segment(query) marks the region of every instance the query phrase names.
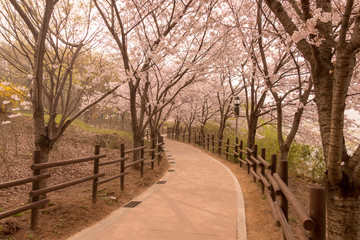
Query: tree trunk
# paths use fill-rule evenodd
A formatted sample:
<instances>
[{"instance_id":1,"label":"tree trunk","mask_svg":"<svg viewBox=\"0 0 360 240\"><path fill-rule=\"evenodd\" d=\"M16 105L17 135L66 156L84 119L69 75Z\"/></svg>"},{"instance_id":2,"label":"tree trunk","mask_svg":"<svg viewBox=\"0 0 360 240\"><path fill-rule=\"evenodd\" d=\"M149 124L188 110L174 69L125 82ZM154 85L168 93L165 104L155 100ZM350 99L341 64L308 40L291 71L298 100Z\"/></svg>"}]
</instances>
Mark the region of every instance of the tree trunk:
<instances>
[{"instance_id":1,"label":"tree trunk","mask_svg":"<svg viewBox=\"0 0 360 240\"><path fill-rule=\"evenodd\" d=\"M319 93L315 98L315 102L317 107L318 115L318 120L320 128L323 150L325 159L328 159L329 143L330 134L331 112L332 91L333 83L333 78L332 74L329 74L330 69L324 67L322 69L312 73L312 75L314 82L315 91Z\"/></svg>"},{"instance_id":2,"label":"tree trunk","mask_svg":"<svg viewBox=\"0 0 360 240\"><path fill-rule=\"evenodd\" d=\"M288 155L290 148L288 146L284 145L280 146L280 161L288 161Z\"/></svg>"},{"instance_id":3,"label":"tree trunk","mask_svg":"<svg viewBox=\"0 0 360 240\"><path fill-rule=\"evenodd\" d=\"M36 149L40 150L40 163L45 163L49 161L49 157L52 146L50 145L50 141L47 141L46 140L39 142L40 141L35 141L35 145ZM44 188L48 186L47 185L48 179L44 179L40 181L39 186L40 188ZM48 169L41 169L39 174L43 174L48 173ZM44 199L46 198L46 194L42 194L40 197L40 199ZM43 136L42 139L48 139L47 137Z\"/></svg>"},{"instance_id":4,"label":"tree trunk","mask_svg":"<svg viewBox=\"0 0 360 240\"><path fill-rule=\"evenodd\" d=\"M225 128L225 124L221 123L219 129L218 134L218 138L219 140L223 140L223 137Z\"/></svg>"},{"instance_id":5,"label":"tree trunk","mask_svg":"<svg viewBox=\"0 0 360 240\"><path fill-rule=\"evenodd\" d=\"M311 46L305 38L297 42L297 47L302 53L311 66L311 75L313 79L315 90L315 100L317 107L323 149L326 166L326 177L325 182L328 192L328 199L327 210L328 226L327 230L329 239L360 239L360 206L359 196L360 182L360 147L351 158L347 154L345 145L343 132L344 126L344 115L346 99L353 74L356 58L360 47L358 26L360 22L360 18L356 15L353 22L352 14L358 14L354 12L356 1L344 1L346 2L339 30L338 40L333 43L333 22L329 21L325 22L317 21L316 28L320 32L320 37L327 39L318 47ZM286 30L289 35L293 35L297 28L280 1L271 0L266 0L267 5L269 6ZM324 12L332 13L332 1L316 1L316 5ZM311 2L302 0L303 7L309 7ZM353 24L357 26L355 31L350 30ZM332 61L334 56L336 56L336 60Z\"/></svg>"},{"instance_id":6,"label":"tree trunk","mask_svg":"<svg viewBox=\"0 0 360 240\"><path fill-rule=\"evenodd\" d=\"M179 128L180 124L180 121L178 120L176 121L175 132L175 139L179 140L180 130L180 126Z\"/></svg>"},{"instance_id":7,"label":"tree trunk","mask_svg":"<svg viewBox=\"0 0 360 240\"><path fill-rule=\"evenodd\" d=\"M152 140L157 138L157 136L160 136L160 132L155 130L151 130L150 137L151 141Z\"/></svg>"},{"instance_id":8,"label":"tree trunk","mask_svg":"<svg viewBox=\"0 0 360 240\"><path fill-rule=\"evenodd\" d=\"M141 141L143 137L141 134L134 134L133 139L133 148L136 148L141 146ZM133 153L133 161L135 161L139 159L140 159L140 151L136 151L134 152ZM140 169L140 164L135 164L134 167L134 169Z\"/></svg>"},{"instance_id":9,"label":"tree trunk","mask_svg":"<svg viewBox=\"0 0 360 240\"><path fill-rule=\"evenodd\" d=\"M121 131L124 131L125 129L125 120L126 112L124 111L120 114L121 124L120 122L120 127Z\"/></svg>"},{"instance_id":10,"label":"tree trunk","mask_svg":"<svg viewBox=\"0 0 360 240\"><path fill-rule=\"evenodd\" d=\"M204 135L204 126L205 125L201 124L200 129L200 133L203 138Z\"/></svg>"},{"instance_id":11,"label":"tree trunk","mask_svg":"<svg viewBox=\"0 0 360 240\"><path fill-rule=\"evenodd\" d=\"M188 137L192 138L190 137L192 137L191 133L192 135L192 124L190 124L186 127L188 127ZM190 141L191 143L191 140Z\"/></svg>"},{"instance_id":12,"label":"tree trunk","mask_svg":"<svg viewBox=\"0 0 360 240\"><path fill-rule=\"evenodd\" d=\"M328 232L328 238L337 240L348 239L360 239L360 213L359 188L359 183L356 168L359 162L355 155L352 158L357 164L352 165L347 154L343 138L343 126L345 103L345 97L348 86L346 85L347 79L350 75L347 69L337 69L337 73L338 77L334 76L328 68L324 68L312 73L314 79L316 96L315 101L318 109L320 130L327 172L325 182L328 191L327 206ZM348 60L345 66L350 66L353 64ZM336 84L341 84L340 89L336 89ZM343 66L345 64L340 62L336 63ZM345 166L340 166L341 161ZM344 71L343 74L338 72Z\"/></svg>"},{"instance_id":13,"label":"tree trunk","mask_svg":"<svg viewBox=\"0 0 360 240\"><path fill-rule=\"evenodd\" d=\"M360 239L360 233L359 229L360 223L360 203L357 196L350 193L354 191L354 189L345 189L329 190L328 188L327 204L328 226L328 239L345 240L356 239Z\"/></svg>"},{"instance_id":14,"label":"tree trunk","mask_svg":"<svg viewBox=\"0 0 360 240\"><path fill-rule=\"evenodd\" d=\"M248 125L248 130L247 143L247 147L251 149L253 149L253 148L255 144L255 140L257 128L258 118L254 113L251 113Z\"/></svg>"}]
</instances>

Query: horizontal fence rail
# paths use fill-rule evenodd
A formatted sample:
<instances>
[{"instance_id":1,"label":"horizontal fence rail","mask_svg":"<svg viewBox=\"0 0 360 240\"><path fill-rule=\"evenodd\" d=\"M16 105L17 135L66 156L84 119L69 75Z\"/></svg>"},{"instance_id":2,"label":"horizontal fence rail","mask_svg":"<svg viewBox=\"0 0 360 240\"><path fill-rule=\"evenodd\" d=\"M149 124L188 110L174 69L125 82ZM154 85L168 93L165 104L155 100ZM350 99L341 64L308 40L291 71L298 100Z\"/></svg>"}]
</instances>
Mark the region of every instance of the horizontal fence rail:
<instances>
[{"instance_id":1,"label":"horizontal fence rail","mask_svg":"<svg viewBox=\"0 0 360 240\"><path fill-rule=\"evenodd\" d=\"M295 239L295 236L300 239L325 240L326 220L325 222L326 194L324 187L310 187L310 215L306 212L291 190L288 186L288 165L287 161L279 161L279 172L277 172L277 155L272 154L268 162L266 159L266 149L262 148L260 154L258 154L258 146L256 145L251 149L244 146L243 141L236 140L231 145L229 139L216 139L214 135L185 128L167 128L167 137L173 139L194 144L220 156L224 156L226 160L231 160L234 162L239 163L240 167L246 166L247 172L253 176L254 182L259 182L262 192L266 197L274 218L276 226L281 227L283 238L289 240ZM301 225L292 233L288 220L288 212L289 204L296 214Z\"/></svg>"},{"instance_id":2,"label":"horizontal fence rail","mask_svg":"<svg viewBox=\"0 0 360 240\"><path fill-rule=\"evenodd\" d=\"M38 226L39 208L50 201L45 194L55 191L79 184L85 182L92 181L92 203L96 205L98 192L98 186L116 179L120 179L120 190L123 191L124 189L125 176L130 173L125 171L125 169L136 164L140 164L140 177L143 177L144 171L144 165L151 164L151 169L154 169L154 163L156 159L159 166L162 159L162 154L164 153L163 146L164 145L163 138L160 136L155 139L152 139L150 146L144 144L143 139L141 142L141 146L130 149L126 149L124 144L120 144L120 158L113 160L109 160L99 161L102 159L106 158L106 154L100 154L100 145L95 145L94 155L86 157L74 159L52 162L40 163L40 151L34 151L33 158L33 163L30 167L33 172L33 176L6 182L0 183L0 189L8 188L30 183L32 184L32 188L28 195L31 197L31 203L25 205L11 210L5 211L0 213L0 220L31 209L31 229L36 229ZM93 174L82 178L75 179L71 181L61 183L51 186L40 187L45 179L51 178L51 173L40 173L45 169L63 166L73 164L85 163L86 162L93 162ZM107 176L105 172L100 172L100 167L115 164L120 164L119 173L112 176ZM129 154L133 154L132 158L130 158ZM145 157L145 153L150 156ZM126 160L129 163L125 164Z\"/></svg>"}]
</instances>

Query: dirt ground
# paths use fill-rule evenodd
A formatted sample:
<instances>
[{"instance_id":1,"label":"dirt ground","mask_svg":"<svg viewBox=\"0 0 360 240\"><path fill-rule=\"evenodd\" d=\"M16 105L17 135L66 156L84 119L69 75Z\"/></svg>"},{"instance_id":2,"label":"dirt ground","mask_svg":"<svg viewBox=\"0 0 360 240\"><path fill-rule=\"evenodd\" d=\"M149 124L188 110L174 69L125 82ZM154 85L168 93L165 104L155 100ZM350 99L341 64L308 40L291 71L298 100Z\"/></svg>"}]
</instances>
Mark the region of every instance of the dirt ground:
<instances>
[{"instance_id":1,"label":"dirt ground","mask_svg":"<svg viewBox=\"0 0 360 240\"><path fill-rule=\"evenodd\" d=\"M141 193L163 176L168 168L168 163L165 158L158 167L157 161L153 171L148 164L144 168L144 177L140 178L139 170L128 168L129 174L125 176L125 191L120 191L120 181L117 179L99 186L97 205L91 205L91 181L47 194L50 201L40 212L39 223L39 229L35 231L30 231L30 211L14 215L8 218L0 220L0 239L7 239L22 240L33 239L60 240L65 239L101 219L126 203ZM32 144L31 138L32 128L21 128L20 125L25 123L25 127L31 125L31 119L25 118L18 123L17 136L17 152L15 156L14 137L13 133L7 136L7 146L6 157L3 153L0 163L1 182L31 176L30 166L32 162L31 148ZM54 150L50 157L50 161L56 161L93 155L95 145L101 136L84 131L75 127L70 127ZM94 166L90 163L82 163L50 169L51 178L47 185L54 185L86 176L92 173ZM28 203L29 199L28 193L32 185L27 184L19 186L0 190L0 212L10 210ZM99 167L101 172L106 172L107 177L118 174L120 166L116 164ZM119 150L102 147L100 152L107 154L107 158L102 160L118 159L120 155ZM124 138L127 148L131 145Z\"/></svg>"},{"instance_id":2,"label":"dirt ground","mask_svg":"<svg viewBox=\"0 0 360 240\"><path fill-rule=\"evenodd\" d=\"M2 229L8 231L8 235L2 236L3 239L34 239L59 240L66 239L72 235L100 220L132 199L141 193L158 180L167 170L167 164L164 160L160 167L156 166L154 172L150 169L146 169L144 173L145 177L140 179L138 171L133 170L126 176L125 183L125 191L121 192L119 181L115 180L100 186L98 194L98 201L96 205L91 205L91 183L80 185L57 191L48 195L50 202L41 211L39 219L39 229L35 231L29 230L30 222L30 212L28 211L18 216L14 216L2 221Z\"/></svg>"}]
</instances>

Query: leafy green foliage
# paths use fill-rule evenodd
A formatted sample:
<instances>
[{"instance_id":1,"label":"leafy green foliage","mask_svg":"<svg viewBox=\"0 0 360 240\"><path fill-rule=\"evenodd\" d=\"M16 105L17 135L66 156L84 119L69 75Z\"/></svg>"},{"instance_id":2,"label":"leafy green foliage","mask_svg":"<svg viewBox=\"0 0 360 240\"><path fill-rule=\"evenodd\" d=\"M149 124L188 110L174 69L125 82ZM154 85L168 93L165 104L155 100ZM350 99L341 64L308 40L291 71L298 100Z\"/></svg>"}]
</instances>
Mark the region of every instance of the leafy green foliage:
<instances>
[{"instance_id":1,"label":"leafy green foliage","mask_svg":"<svg viewBox=\"0 0 360 240\"><path fill-rule=\"evenodd\" d=\"M289 169L293 174L303 176L311 179L317 181L321 181L323 178L325 170L325 163L321 149L318 147L303 144L297 143L299 142L294 142L291 147L288 158L289 165Z\"/></svg>"},{"instance_id":2,"label":"leafy green foliage","mask_svg":"<svg viewBox=\"0 0 360 240\"><path fill-rule=\"evenodd\" d=\"M324 160L321 149L318 147L304 144L294 141L291 146L288 157L289 166L289 170L290 174L304 177L309 178L316 181L320 181L323 179L323 175L325 171L325 165ZM277 133L275 128L270 125L266 125L259 129L258 130L258 135L255 142L258 146L258 150L260 154L261 148L266 148L266 160L270 161L271 154L279 154L279 148L277 142ZM240 125L239 132L239 141L243 141L244 147L246 147L247 141L247 133L246 127ZM215 123L209 122L204 128L206 133L217 135L218 127ZM233 129L227 129L224 133L224 139L230 138L230 144L235 143L235 133Z\"/></svg>"}]
</instances>

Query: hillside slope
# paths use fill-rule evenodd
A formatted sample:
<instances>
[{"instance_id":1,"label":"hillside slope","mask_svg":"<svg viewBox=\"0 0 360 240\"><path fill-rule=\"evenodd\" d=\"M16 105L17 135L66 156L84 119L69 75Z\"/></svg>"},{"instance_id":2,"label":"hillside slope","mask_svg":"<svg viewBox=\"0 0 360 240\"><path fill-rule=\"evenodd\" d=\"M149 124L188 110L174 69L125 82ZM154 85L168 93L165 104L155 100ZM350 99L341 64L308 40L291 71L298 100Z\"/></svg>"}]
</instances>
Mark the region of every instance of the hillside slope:
<instances>
[{"instance_id":1,"label":"hillside slope","mask_svg":"<svg viewBox=\"0 0 360 240\"><path fill-rule=\"evenodd\" d=\"M114 180L99 187L98 202L96 206L91 205L91 181L78 185L47 194L51 202L42 209L39 221L40 228L36 231L30 231L30 212L21 213L0 221L0 237L5 237L11 239L66 239L72 234L100 219L127 202L153 184L160 178L167 169L167 162L163 161L160 167L156 164L153 172L148 165L145 169L144 178L140 178L139 171L131 168L127 169L130 173L125 178L125 191L121 193L119 180ZM70 127L56 145L51 153L49 161L58 161L94 155L94 144L101 144L101 154L107 154L107 160L115 159L120 157L119 147L121 143L125 143L126 148L132 147L129 134L108 130L100 130L89 126L79 120L75 125ZM1 182L27 177L32 175L30 167L32 163L33 138L32 119L28 117L23 117L8 125L2 125L0 131L1 136L0 167ZM51 177L47 185L54 185L87 176L93 172L92 162L69 165L50 169ZM27 184L16 187L0 190L0 212L10 210L25 204L29 201L28 194L32 184ZM110 176L119 173L119 165L102 166L100 170Z\"/></svg>"}]
</instances>

